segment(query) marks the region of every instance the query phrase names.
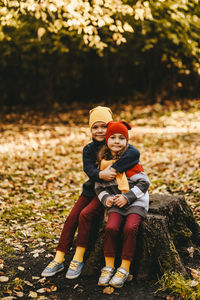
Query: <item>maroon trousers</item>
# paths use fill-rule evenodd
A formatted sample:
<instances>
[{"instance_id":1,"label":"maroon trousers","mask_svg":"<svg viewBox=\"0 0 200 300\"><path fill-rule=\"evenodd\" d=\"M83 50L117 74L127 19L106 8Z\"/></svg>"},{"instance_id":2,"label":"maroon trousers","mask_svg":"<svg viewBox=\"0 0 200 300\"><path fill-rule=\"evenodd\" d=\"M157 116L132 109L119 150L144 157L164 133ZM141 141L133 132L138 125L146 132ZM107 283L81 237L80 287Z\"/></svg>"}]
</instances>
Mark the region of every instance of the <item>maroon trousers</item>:
<instances>
[{"instance_id":1,"label":"maroon trousers","mask_svg":"<svg viewBox=\"0 0 200 300\"><path fill-rule=\"evenodd\" d=\"M136 245L136 239L139 225L141 221L141 216L137 214L130 214L127 216L121 216L119 213L115 212L111 212L110 214L109 212L108 220L105 231L104 248L104 256L107 257L115 257L117 251L119 238L120 236L121 230L120 230L123 224L123 221L125 221L123 228L123 245L122 250L121 259L124 259L132 261L134 256Z\"/></svg>"},{"instance_id":2,"label":"maroon trousers","mask_svg":"<svg viewBox=\"0 0 200 300\"><path fill-rule=\"evenodd\" d=\"M103 209L102 205L98 199L98 197L94 197L93 199L85 197L86 196L81 195L75 204L65 222L62 230L57 249L58 250L66 253L70 248L72 244L74 237L75 232L78 226L78 233L76 243L77 246L85 247L86 248L88 243L92 221L95 217L101 213Z\"/></svg>"}]
</instances>

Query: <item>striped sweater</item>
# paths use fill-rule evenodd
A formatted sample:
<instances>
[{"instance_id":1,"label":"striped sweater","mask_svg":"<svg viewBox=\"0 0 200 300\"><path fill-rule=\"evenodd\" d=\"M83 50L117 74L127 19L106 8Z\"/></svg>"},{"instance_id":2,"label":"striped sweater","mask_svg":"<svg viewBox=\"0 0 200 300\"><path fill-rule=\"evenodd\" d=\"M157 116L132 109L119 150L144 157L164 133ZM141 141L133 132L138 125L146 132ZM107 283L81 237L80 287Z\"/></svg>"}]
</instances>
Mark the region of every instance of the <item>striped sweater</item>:
<instances>
[{"instance_id":1,"label":"striped sweater","mask_svg":"<svg viewBox=\"0 0 200 300\"><path fill-rule=\"evenodd\" d=\"M120 214L125 216L131 213L136 213L144 217L145 217L148 211L149 207L149 197L148 190L150 183L148 178L140 164L137 164L132 168L125 172L128 180L130 190L122 195L127 198L128 202L123 208L120 208L114 204L111 208L107 208L109 212L117 212ZM106 208L106 202L108 197L113 196L117 194L122 194L118 187L116 180L108 181L96 182L95 185L95 190L97 195L99 199L103 204Z\"/></svg>"}]
</instances>

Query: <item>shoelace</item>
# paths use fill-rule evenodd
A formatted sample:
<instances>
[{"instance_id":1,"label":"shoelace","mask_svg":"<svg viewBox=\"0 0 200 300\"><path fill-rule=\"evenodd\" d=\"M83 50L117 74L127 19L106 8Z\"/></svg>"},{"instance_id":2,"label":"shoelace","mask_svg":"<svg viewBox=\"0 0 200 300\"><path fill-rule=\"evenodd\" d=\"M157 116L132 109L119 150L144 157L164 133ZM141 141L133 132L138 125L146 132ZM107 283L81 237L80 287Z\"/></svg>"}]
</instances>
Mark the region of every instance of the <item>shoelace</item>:
<instances>
[{"instance_id":1,"label":"shoelace","mask_svg":"<svg viewBox=\"0 0 200 300\"><path fill-rule=\"evenodd\" d=\"M119 278L122 278L126 275L124 274L119 271L117 271L115 276Z\"/></svg>"},{"instance_id":2,"label":"shoelace","mask_svg":"<svg viewBox=\"0 0 200 300\"><path fill-rule=\"evenodd\" d=\"M77 270L79 263L77 262L73 262L73 260L70 264L69 268L75 271Z\"/></svg>"},{"instance_id":3,"label":"shoelace","mask_svg":"<svg viewBox=\"0 0 200 300\"><path fill-rule=\"evenodd\" d=\"M110 271L106 270L103 270L101 274L102 277L105 277L110 274Z\"/></svg>"},{"instance_id":4,"label":"shoelace","mask_svg":"<svg viewBox=\"0 0 200 300\"><path fill-rule=\"evenodd\" d=\"M59 264L58 262L54 261L53 261L49 263L48 268L52 269Z\"/></svg>"}]
</instances>

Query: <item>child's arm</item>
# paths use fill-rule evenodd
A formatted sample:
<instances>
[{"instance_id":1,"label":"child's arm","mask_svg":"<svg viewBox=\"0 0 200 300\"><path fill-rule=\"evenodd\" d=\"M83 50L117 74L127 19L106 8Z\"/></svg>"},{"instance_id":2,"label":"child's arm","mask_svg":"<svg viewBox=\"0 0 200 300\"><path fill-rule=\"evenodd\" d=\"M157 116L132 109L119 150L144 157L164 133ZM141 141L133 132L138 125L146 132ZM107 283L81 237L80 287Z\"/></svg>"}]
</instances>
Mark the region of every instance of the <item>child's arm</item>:
<instances>
[{"instance_id":1,"label":"child's arm","mask_svg":"<svg viewBox=\"0 0 200 300\"><path fill-rule=\"evenodd\" d=\"M114 179L116 176L116 170L109 167L105 169L102 171L99 170L96 163L96 156L93 151L92 152L89 145L86 145L83 150L83 168L88 177L94 181L100 181L100 179L102 179L106 181L110 181Z\"/></svg>"},{"instance_id":2,"label":"child's arm","mask_svg":"<svg viewBox=\"0 0 200 300\"><path fill-rule=\"evenodd\" d=\"M128 192L123 194L123 196L127 198L127 205L129 205L135 201L135 200L143 197L149 188L150 182L147 175L143 172L138 172L140 173L135 174L129 178L134 184L134 188L133 186Z\"/></svg>"},{"instance_id":3,"label":"child's arm","mask_svg":"<svg viewBox=\"0 0 200 300\"><path fill-rule=\"evenodd\" d=\"M95 190L96 194L98 197L100 201L105 207L111 207L113 204L113 196L108 193L105 189L100 182L95 182Z\"/></svg>"},{"instance_id":4,"label":"child's arm","mask_svg":"<svg viewBox=\"0 0 200 300\"><path fill-rule=\"evenodd\" d=\"M116 169L118 172L123 173L123 172L128 170L134 166L139 163L140 153L138 150L138 149L131 145L129 145L127 150L121 158L112 165L112 168Z\"/></svg>"},{"instance_id":5,"label":"child's arm","mask_svg":"<svg viewBox=\"0 0 200 300\"><path fill-rule=\"evenodd\" d=\"M92 147L92 143L91 143L87 145L86 145L83 150L83 167L84 171L87 175L88 177L94 181L99 181L99 174L100 170L98 168L96 161L97 159L96 154Z\"/></svg>"}]
</instances>

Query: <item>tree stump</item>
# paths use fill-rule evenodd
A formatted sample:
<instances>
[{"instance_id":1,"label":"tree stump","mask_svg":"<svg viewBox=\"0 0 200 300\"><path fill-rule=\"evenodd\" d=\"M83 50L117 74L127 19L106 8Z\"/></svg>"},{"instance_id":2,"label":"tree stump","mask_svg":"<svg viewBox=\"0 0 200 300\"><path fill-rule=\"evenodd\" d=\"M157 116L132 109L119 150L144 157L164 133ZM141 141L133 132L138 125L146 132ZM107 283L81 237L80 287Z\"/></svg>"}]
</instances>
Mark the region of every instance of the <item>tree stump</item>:
<instances>
[{"instance_id":1,"label":"tree stump","mask_svg":"<svg viewBox=\"0 0 200 300\"><path fill-rule=\"evenodd\" d=\"M134 276L138 279L151 279L161 275L166 271L174 271L182 274L186 277L187 271L186 263L190 257L195 255L200 256L200 228L193 215L183 196L177 196L154 194L150 196L150 207L148 215L142 222L138 232L137 245L134 261L132 265ZM83 270L83 274L92 275L99 273L104 263L103 249L104 241L105 222L103 222L101 226L94 246L90 253Z\"/></svg>"}]
</instances>

